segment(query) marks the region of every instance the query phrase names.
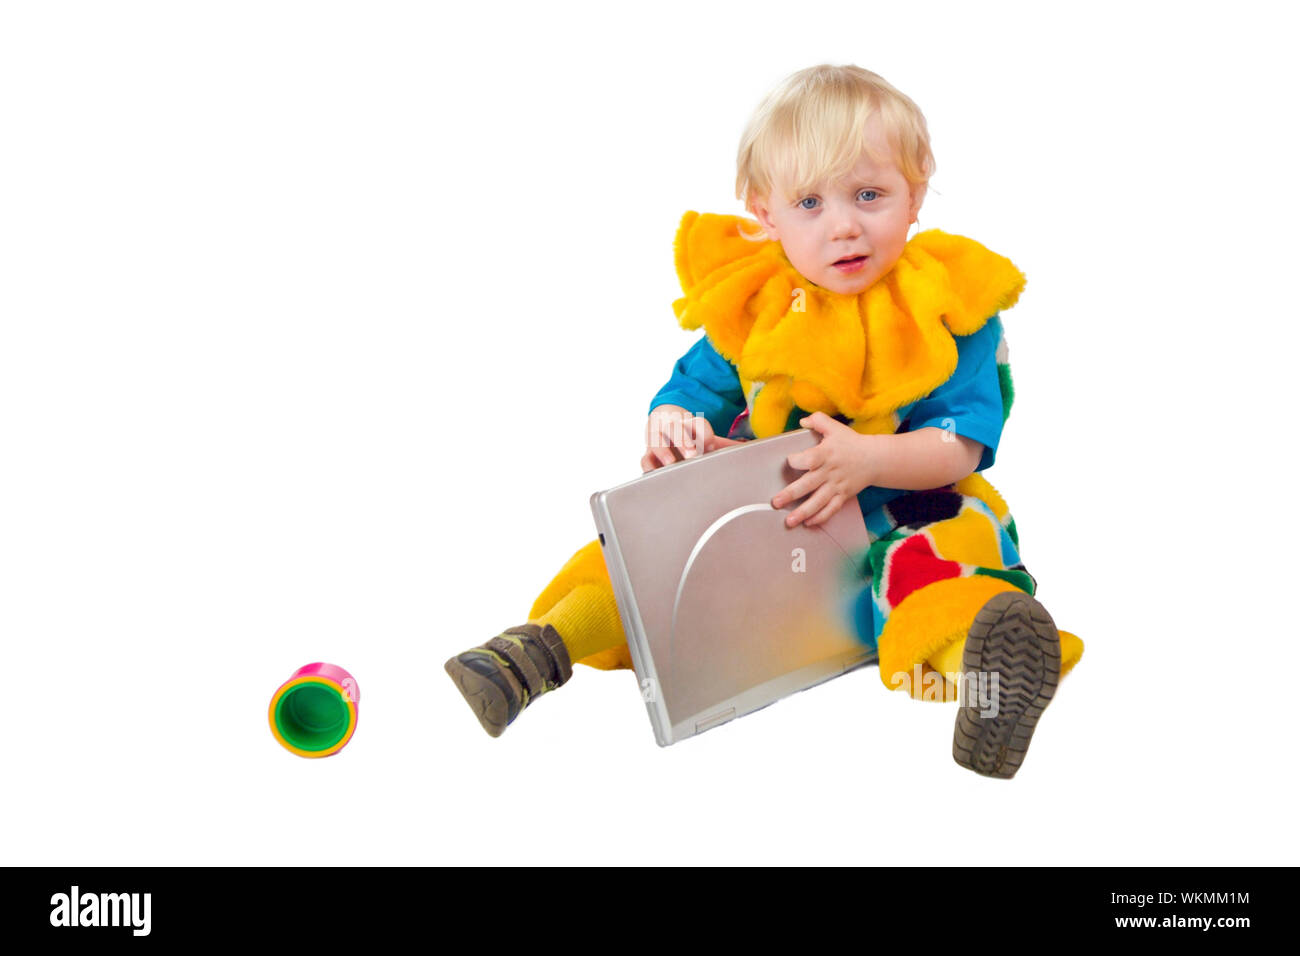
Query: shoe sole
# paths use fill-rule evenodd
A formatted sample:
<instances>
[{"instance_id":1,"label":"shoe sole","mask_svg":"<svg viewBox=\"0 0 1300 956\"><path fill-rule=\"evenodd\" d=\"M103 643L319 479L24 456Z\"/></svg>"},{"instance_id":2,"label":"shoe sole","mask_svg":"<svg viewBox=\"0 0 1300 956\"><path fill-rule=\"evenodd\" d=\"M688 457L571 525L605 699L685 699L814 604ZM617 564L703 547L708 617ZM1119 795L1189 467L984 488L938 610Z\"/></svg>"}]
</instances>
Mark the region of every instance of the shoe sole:
<instances>
[{"instance_id":1,"label":"shoe sole","mask_svg":"<svg viewBox=\"0 0 1300 956\"><path fill-rule=\"evenodd\" d=\"M489 678L470 669L457 658L452 658L445 663L444 668L464 697L485 731L492 737L499 737L509 724L507 694Z\"/></svg>"},{"instance_id":2,"label":"shoe sole","mask_svg":"<svg viewBox=\"0 0 1300 956\"><path fill-rule=\"evenodd\" d=\"M997 594L983 606L968 634L963 655L963 673L998 674L997 714L982 718L979 703L961 704L954 727L953 756L957 763L982 775L1004 779L1013 777L1021 765L1037 723L1057 688L1060 670L1059 633L1045 608L1025 592L1016 591Z\"/></svg>"}]
</instances>

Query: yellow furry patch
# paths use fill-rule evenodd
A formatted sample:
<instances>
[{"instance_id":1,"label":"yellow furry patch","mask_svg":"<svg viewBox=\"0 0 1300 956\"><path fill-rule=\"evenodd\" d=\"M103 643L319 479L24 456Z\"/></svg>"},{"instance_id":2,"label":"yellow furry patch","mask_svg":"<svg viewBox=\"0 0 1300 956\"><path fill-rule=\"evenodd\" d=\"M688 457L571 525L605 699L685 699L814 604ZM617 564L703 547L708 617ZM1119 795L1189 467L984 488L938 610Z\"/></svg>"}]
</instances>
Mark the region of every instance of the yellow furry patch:
<instances>
[{"instance_id":1,"label":"yellow furry patch","mask_svg":"<svg viewBox=\"0 0 1300 956\"><path fill-rule=\"evenodd\" d=\"M988 568L1002 568L1002 562L999 529L979 507L966 505L956 517L931 524L925 530L933 541L936 553L946 556L961 556L956 559L965 564Z\"/></svg>"},{"instance_id":2,"label":"yellow furry patch","mask_svg":"<svg viewBox=\"0 0 1300 956\"><path fill-rule=\"evenodd\" d=\"M793 407L844 415L874 432L891 412L930 393L952 375L958 361L953 335L972 335L994 314L1015 304L1025 279L1012 262L967 238L929 229L910 240L894 270L858 295L839 294L812 284L794 269L777 241L747 241L739 232L760 233L757 222L739 217L688 212L682 219L675 242L675 261L684 296L672 303L680 324L688 330L703 327L715 348L737 367L741 380L767 382L753 408L751 426L757 438L781 433Z\"/></svg>"},{"instance_id":3,"label":"yellow furry patch","mask_svg":"<svg viewBox=\"0 0 1300 956\"><path fill-rule=\"evenodd\" d=\"M1009 516L1009 508L1001 495L979 472L971 474L957 482L954 487L959 493L975 497L987 504L1001 523L1005 523Z\"/></svg>"},{"instance_id":4,"label":"yellow furry patch","mask_svg":"<svg viewBox=\"0 0 1300 956\"><path fill-rule=\"evenodd\" d=\"M879 671L883 683L891 690L901 689L918 699L956 700L957 686L931 667L929 660L949 648L953 642L964 640L980 609L995 594L1018 589L1007 581L989 576L977 575L936 581L910 594L891 611L878 641Z\"/></svg>"}]
</instances>

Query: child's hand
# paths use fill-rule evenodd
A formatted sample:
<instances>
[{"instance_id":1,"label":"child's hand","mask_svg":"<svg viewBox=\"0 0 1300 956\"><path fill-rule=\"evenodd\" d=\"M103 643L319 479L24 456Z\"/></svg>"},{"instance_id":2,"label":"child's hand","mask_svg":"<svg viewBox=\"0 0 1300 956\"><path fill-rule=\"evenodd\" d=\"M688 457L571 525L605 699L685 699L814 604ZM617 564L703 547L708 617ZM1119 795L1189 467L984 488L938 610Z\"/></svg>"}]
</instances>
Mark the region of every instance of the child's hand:
<instances>
[{"instance_id":1,"label":"child's hand","mask_svg":"<svg viewBox=\"0 0 1300 956\"><path fill-rule=\"evenodd\" d=\"M646 452L641 461L642 471L646 472L682 460L703 454L717 446L710 443L727 440L716 437L708 420L701 416L695 416L685 408L668 404L658 406L651 412L646 429Z\"/></svg>"},{"instance_id":2,"label":"child's hand","mask_svg":"<svg viewBox=\"0 0 1300 956\"><path fill-rule=\"evenodd\" d=\"M820 525L834 515L851 496L855 496L873 482L866 437L822 412L817 412L800 420L800 424L822 435L819 445L787 457L790 466L807 472L780 491L771 501L772 506L779 509L806 495L810 496L786 518L786 527L793 527L804 521L809 526Z\"/></svg>"}]
</instances>

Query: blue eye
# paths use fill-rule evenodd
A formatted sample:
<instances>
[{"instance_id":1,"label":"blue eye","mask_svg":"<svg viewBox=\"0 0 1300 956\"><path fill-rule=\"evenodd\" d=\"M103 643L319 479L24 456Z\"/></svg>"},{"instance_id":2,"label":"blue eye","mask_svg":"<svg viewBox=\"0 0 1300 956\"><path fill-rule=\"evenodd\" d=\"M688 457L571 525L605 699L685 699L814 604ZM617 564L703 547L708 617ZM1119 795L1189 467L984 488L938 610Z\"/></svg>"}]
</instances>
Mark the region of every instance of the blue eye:
<instances>
[{"instance_id":1,"label":"blue eye","mask_svg":"<svg viewBox=\"0 0 1300 956\"><path fill-rule=\"evenodd\" d=\"M806 197L798 202L799 208L806 209L816 208L814 206L804 205L809 202L816 203L819 201L816 197Z\"/></svg>"},{"instance_id":2,"label":"blue eye","mask_svg":"<svg viewBox=\"0 0 1300 956\"><path fill-rule=\"evenodd\" d=\"M879 197L879 193L877 191L869 189L865 189L858 192L859 199L865 195L871 196L866 201L870 202L874 199Z\"/></svg>"}]
</instances>

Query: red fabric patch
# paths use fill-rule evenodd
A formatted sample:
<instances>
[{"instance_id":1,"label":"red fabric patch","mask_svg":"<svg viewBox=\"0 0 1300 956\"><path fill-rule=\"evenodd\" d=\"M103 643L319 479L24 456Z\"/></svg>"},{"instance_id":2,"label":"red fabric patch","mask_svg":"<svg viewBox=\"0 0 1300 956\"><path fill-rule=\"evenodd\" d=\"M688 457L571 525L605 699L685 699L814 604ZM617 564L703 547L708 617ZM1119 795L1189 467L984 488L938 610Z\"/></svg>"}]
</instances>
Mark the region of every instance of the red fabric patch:
<instances>
[{"instance_id":1,"label":"red fabric patch","mask_svg":"<svg viewBox=\"0 0 1300 956\"><path fill-rule=\"evenodd\" d=\"M886 596L891 608L897 607L902 600L916 590L937 581L960 576L962 568L960 563L939 558L934 551L930 541L920 533L907 538L890 551L887 559L888 569L888 584Z\"/></svg>"}]
</instances>

